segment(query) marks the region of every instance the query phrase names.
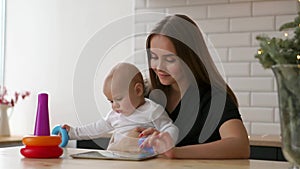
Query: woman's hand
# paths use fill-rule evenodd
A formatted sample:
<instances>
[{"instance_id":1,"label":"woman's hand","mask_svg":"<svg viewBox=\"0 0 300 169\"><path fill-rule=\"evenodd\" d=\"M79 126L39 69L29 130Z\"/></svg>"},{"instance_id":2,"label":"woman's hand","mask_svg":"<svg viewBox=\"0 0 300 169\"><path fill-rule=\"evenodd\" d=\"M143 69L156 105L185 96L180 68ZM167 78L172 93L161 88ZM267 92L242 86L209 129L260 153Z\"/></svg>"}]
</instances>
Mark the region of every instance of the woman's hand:
<instances>
[{"instance_id":1,"label":"woman's hand","mask_svg":"<svg viewBox=\"0 0 300 169\"><path fill-rule=\"evenodd\" d=\"M172 158L176 158L175 155L175 151L176 147L173 148L169 150L164 153L163 152L164 157L172 159Z\"/></svg>"},{"instance_id":2,"label":"woman's hand","mask_svg":"<svg viewBox=\"0 0 300 169\"><path fill-rule=\"evenodd\" d=\"M173 149L175 145L173 140L169 133L167 132L161 132L153 128L146 128L148 129L142 128L137 128L137 131L140 132L140 137L142 137L146 136L147 138L140 146L140 148L149 147L153 147L154 151L158 154L163 154L167 157L169 158L173 158L173 152L172 147Z\"/></svg>"}]
</instances>

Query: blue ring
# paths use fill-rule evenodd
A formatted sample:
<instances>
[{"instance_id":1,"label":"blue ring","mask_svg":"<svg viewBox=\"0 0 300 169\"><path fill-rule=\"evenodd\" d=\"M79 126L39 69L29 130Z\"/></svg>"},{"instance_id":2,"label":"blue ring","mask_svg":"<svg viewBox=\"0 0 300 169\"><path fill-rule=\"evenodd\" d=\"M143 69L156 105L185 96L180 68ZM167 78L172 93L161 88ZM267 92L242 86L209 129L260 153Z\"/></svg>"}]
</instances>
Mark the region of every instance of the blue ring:
<instances>
[{"instance_id":1,"label":"blue ring","mask_svg":"<svg viewBox=\"0 0 300 169\"><path fill-rule=\"evenodd\" d=\"M52 134L57 135L60 133L61 135L62 141L60 145L58 146L62 147L65 147L68 143L69 138L68 133L66 130L67 129L65 129L60 126L57 126L53 128L52 133Z\"/></svg>"}]
</instances>

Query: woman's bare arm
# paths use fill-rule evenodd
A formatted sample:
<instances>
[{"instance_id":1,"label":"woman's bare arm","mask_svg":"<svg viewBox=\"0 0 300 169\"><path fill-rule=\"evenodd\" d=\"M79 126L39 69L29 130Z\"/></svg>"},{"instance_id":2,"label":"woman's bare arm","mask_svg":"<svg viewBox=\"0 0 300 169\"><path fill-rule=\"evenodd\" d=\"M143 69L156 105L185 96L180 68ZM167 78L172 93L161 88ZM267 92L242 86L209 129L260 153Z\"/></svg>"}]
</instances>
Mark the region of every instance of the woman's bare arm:
<instances>
[{"instance_id":1,"label":"woman's bare arm","mask_svg":"<svg viewBox=\"0 0 300 169\"><path fill-rule=\"evenodd\" d=\"M220 130L221 140L209 143L185 146L181 147L176 147L169 151L163 154L168 157L171 158L193 158L212 159L245 158L249 158L250 152L249 142L247 133L241 120L233 119L226 122L221 126Z\"/></svg>"}]
</instances>

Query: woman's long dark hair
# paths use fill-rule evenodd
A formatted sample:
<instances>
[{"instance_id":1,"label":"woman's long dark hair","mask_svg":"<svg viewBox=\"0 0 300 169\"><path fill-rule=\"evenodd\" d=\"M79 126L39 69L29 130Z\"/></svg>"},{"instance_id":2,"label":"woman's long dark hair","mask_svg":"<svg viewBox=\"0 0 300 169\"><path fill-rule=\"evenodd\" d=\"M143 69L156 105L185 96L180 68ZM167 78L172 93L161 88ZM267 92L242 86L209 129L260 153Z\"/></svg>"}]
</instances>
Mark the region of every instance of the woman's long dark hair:
<instances>
[{"instance_id":1,"label":"woman's long dark hair","mask_svg":"<svg viewBox=\"0 0 300 169\"><path fill-rule=\"evenodd\" d=\"M150 44L151 40L154 35L162 35L168 38L173 44L175 48L177 56L187 65L193 74L199 88L207 86L216 87L219 89L225 90L229 95L235 104L238 106L238 102L232 90L224 80L218 71L208 50L207 46L203 37L200 30L195 22L187 16L183 15L175 14L177 15L168 16L158 23L147 38L146 42L146 46L148 54L148 63L150 68L150 60L151 55L149 51L151 47ZM150 77L151 87L154 89L160 89L164 90L167 86L162 85L154 71L150 69Z\"/></svg>"}]
</instances>

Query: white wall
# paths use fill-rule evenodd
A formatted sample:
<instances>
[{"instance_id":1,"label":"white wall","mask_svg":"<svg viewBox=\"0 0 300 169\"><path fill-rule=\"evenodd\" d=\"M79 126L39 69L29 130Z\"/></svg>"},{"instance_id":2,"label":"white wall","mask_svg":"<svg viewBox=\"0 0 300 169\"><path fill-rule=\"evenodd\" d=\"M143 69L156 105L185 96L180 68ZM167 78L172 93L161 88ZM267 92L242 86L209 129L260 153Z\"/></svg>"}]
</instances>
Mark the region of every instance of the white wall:
<instances>
[{"instance_id":1,"label":"white wall","mask_svg":"<svg viewBox=\"0 0 300 169\"><path fill-rule=\"evenodd\" d=\"M246 127L249 134L280 134L280 130L278 104L275 79L271 70L264 70L254 57L257 52L258 47L258 43L255 38L259 34L265 33L271 36L283 36L283 33L278 31L279 27L284 23L292 21L296 17L298 0L175 0L136 0L135 13L152 12L156 12L168 14L178 13L182 13L186 14L195 20L212 42L219 54L221 61L216 61L217 65L223 65L226 75L225 79L236 93L240 104L240 111ZM149 17L147 18L141 18L136 23L136 27L141 31L149 30L158 19ZM145 47L145 37L137 37L135 49L139 50Z\"/></svg>"},{"instance_id":2,"label":"white wall","mask_svg":"<svg viewBox=\"0 0 300 169\"><path fill-rule=\"evenodd\" d=\"M73 77L77 61L85 45L94 34L113 21L125 16L133 14L134 2L131 0L75 0L15 0L7 0L7 49L5 67L5 83L8 88L15 90L23 89L31 91L31 96L25 100L20 100L15 107L10 119L11 135L17 135L32 134L34 127L38 93L45 92L49 93L49 106L51 127L57 124L67 123L72 125L76 125L80 124L80 119L77 119L73 97ZM128 56L133 50L132 40L129 39L116 47L111 51L114 55L123 56ZM104 112L108 110L109 106L103 97L102 106ZM97 115L87 112L86 117L90 120L94 120ZM117 60L112 59L108 65ZM114 36L114 32L111 32L111 36ZM104 44L99 44L100 48ZM99 92L103 91L99 87Z\"/></svg>"},{"instance_id":3,"label":"white wall","mask_svg":"<svg viewBox=\"0 0 300 169\"><path fill-rule=\"evenodd\" d=\"M97 31L111 23L111 21L133 13L133 8L135 4L135 13L145 12L174 13L184 13L195 19L203 30L211 39L220 55L221 61L216 63L224 66L227 80L237 95L240 103L240 110L249 134L280 134L276 86L274 76L270 70L264 70L254 57L258 46L255 37L262 32L272 35L283 35L277 31L279 26L283 23L293 20L297 11L297 0L168 0L137 0L133 2L129 0L110 0L42 0L7 0L7 46L5 76L6 85L12 89L26 89L31 91L32 95L24 101L20 101L16 106L10 120L12 135L33 133L37 101L37 93L47 91L50 95L49 105L52 127L56 124L67 123L75 125L79 124L73 102L73 76L77 60L83 48L88 41ZM124 42L108 55L106 62L105 69L99 69L101 76L96 81L101 81L102 74L111 66L113 62L125 56L130 56L133 48L131 38L128 42ZM142 32L146 32L159 19L152 16L138 19L135 24L137 29ZM145 39L141 36L137 36L135 48L137 52L145 47ZM109 108L104 98L98 102L102 104L105 113ZM86 121L93 120L96 115L88 113ZM116 32L112 29L111 36L114 36ZM119 56L115 59L111 56ZM101 93L101 86L98 92Z\"/></svg>"}]
</instances>

